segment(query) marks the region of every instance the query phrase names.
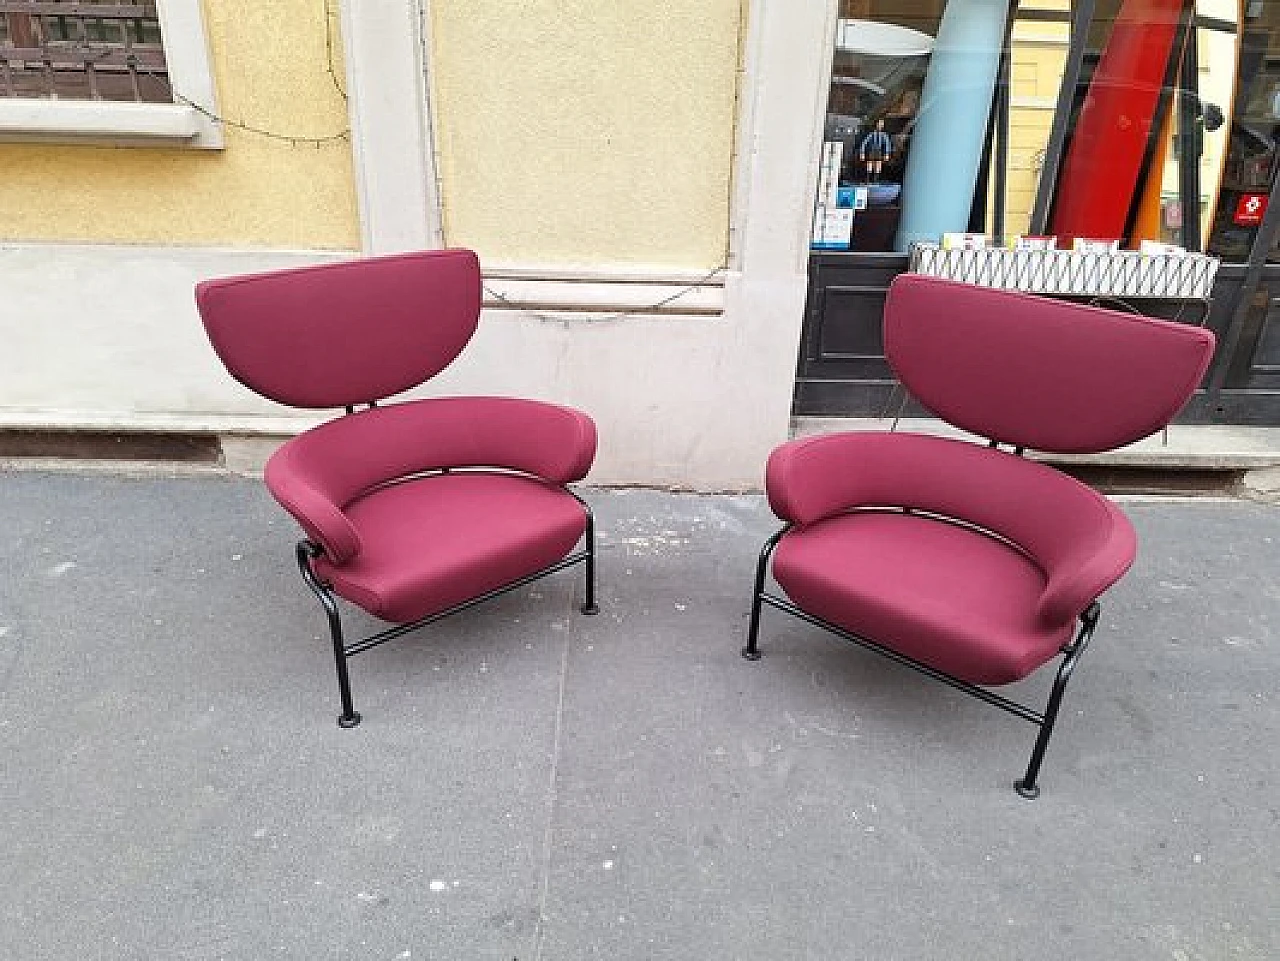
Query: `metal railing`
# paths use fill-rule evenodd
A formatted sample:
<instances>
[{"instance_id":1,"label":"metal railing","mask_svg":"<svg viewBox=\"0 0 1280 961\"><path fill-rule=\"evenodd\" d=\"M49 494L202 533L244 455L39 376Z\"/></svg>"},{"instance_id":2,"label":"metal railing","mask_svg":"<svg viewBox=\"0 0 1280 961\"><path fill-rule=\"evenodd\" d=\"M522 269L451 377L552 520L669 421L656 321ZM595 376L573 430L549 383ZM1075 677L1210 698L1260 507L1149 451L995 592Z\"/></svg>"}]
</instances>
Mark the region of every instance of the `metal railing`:
<instances>
[{"instance_id":1,"label":"metal railing","mask_svg":"<svg viewBox=\"0 0 1280 961\"><path fill-rule=\"evenodd\" d=\"M147 102L171 102L166 64L155 0L128 3L75 0L0 0L0 98L78 99Z\"/></svg>"}]
</instances>

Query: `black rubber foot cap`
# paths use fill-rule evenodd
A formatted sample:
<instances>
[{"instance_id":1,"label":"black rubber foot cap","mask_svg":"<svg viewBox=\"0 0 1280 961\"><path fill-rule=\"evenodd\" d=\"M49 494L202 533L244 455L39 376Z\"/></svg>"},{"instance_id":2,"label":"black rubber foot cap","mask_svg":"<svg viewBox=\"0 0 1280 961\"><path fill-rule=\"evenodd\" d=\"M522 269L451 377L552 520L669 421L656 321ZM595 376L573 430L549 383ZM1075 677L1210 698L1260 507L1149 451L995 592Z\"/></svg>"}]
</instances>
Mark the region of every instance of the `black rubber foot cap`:
<instances>
[{"instance_id":1,"label":"black rubber foot cap","mask_svg":"<svg viewBox=\"0 0 1280 961\"><path fill-rule=\"evenodd\" d=\"M353 712L350 716L344 715L340 716L337 720L338 725L344 729L349 729L359 725L362 719L361 715L357 712Z\"/></svg>"},{"instance_id":2,"label":"black rubber foot cap","mask_svg":"<svg viewBox=\"0 0 1280 961\"><path fill-rule=\"evenodd\" d=\"M762 654L758 649L754 650L745 646L741 652L742 657L750 661L757 661L761 659Z\"/></svg>"},{"instance_id":3,"label":"black rubber foot cap","mask_svg":"<svg viewBox=\"0 0 1280 961\"><path fill-rule=\"evenodd\" d=\"M1030 800L1036 800L1040 795L1040 789L1038 785L1026 786L1022 780L1015 782L1015 789L1018 794L1025 799Z\"/></svg>"},{"instance_id":4,"label":"black rubber foot cap","mask_svg":"<svg viewBox=\"0 0 1280 961\"><path fill-rule=\"evenodd\" d=\"M599 606L593 603L589 605L583 605L580 609L581 613L585 615L595 615L599 614L600 610Z\"/></svg>"}]
</instances>

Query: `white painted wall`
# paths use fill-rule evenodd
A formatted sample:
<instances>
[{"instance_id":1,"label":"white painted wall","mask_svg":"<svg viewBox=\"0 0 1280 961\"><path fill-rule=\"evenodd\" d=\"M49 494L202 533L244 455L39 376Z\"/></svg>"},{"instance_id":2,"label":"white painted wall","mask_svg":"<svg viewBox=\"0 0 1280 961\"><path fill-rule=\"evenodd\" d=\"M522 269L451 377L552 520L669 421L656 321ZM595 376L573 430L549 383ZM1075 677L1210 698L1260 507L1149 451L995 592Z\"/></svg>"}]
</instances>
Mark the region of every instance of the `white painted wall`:
<instances>
[{"instance_id":1,"label":"white painted wall","mask_svg":"<svg viewBox=\"0 0 1280 961\"><path fill-rule=\"evenodd\" d=\"M420 393L496 393L552 399L587 410L599 424L602 447L592 482L716 489L758 487L767 449L787 432L796 323L804 295L803 277L749 284L737 273L729 278L724 315L581 320L541 319L509 310L486 310L476 338L451 369ZM142 429L273 434L298 430L316 421L313 414L293 411L257 397L227 375L205 339L192 296L194 284L205 278L336 260L341 254L109 246L7 245L0 247L0 323L6 346L0 353L0 427Z\"/></svg>"},{"instance_id":2,"label":"white painted wall","mask_svg":"<svg viewBox=\"0 0 1280 961\"><path fill-rule=\"evenodd\" d=\"M0 426L92 427L101 425L201 429L208 417L211 425L243 424L249 430L262 429L258 417L292 416L290 411L251 395L225 373L205 338L194 304L193 285L204 278L339 259L342 255L329 252L281 252L101 245L0 245L0 337Z\"/></svg>"}]
</instances>

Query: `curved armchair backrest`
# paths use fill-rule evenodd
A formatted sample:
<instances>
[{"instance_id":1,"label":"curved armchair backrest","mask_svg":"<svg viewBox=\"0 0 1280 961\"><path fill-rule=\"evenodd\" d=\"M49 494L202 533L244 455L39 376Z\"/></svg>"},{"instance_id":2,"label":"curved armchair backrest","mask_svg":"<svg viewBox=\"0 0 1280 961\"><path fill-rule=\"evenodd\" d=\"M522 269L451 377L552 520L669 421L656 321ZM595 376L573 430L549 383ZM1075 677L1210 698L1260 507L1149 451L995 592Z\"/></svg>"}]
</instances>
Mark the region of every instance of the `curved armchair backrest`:
<instances>
[{"instance_id":1,"label":"curved armchair backrest","mask_svg":"<svg viewBox=\"0 0 1280 961\"><path fill-rule=\"evenodd\" d=\"M475 331L481 307L480 269L475 254L466 250L441 250L367 259L207 281L196 286L197 305L212 345L232 375L250 389L279 403L302 408L340 407L382 399L420 384L446 368L464 348Z\"/></svg>"},{"instance_id":2,"label":"curved armchair backrest","mask_svg":"<svg viewBox=\"0 0 1280 961\"><path fill-rule=\"evenodd\" d=\"M543 402L501 397L454 397L425 399L394 404L339 418L300 434L278 449L267 464L266 481L273 492L299 475L327 495L338 509L375 487L426 471L451 468L490 467L526 472L561 486L582 479L590 468L596 449L596 430L591 420L577 410Z\"/></svg>"},{"instance_id":3,"label":"curved armchair backrest","mask_svg":"<svg viewBox=\"0 0 1280 961\"><path fill-rule=\"evenodd\" d=\"M948 422L972 432L1007 444L1060 453L1094 453L1129 444L1164 427L1192 395L1213 357L1215 335L1202 328L1024 294L905 273L892 282L884 314L885 354L904 384L922 404Z\"/></svg>"}]
</instances>

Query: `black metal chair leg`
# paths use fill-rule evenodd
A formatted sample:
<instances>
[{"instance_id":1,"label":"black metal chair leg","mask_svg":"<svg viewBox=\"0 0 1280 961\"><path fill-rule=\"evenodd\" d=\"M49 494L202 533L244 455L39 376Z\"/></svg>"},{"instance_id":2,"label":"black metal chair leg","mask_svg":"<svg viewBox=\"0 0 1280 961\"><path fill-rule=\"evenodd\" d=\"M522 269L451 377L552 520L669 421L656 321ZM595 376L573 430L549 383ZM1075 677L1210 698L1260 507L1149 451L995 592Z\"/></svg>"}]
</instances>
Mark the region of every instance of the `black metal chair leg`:
<instances>
[{"instance_id":1,"label":"black metal chair leg","mask_svg":"<svg viewBox=\"0 0 1280 961\"><path fill-rule=\"evenodd\" d=\"M757 646L757 642L762 605L760 593L758 591L753 597L749 626L747 643L741 652L742 656L749 661L757 661L763 657Z\"/></svg>"},{"instance_id":2,"label":"black metal chair leg","mask_svg":"<svg viewBox=\"0 0 1280 961\"><path fill-rule=\"evenodd\" d=\"M769 559L780 538L789 530L789 526L778 531L767 540L760 553L754 585L747 643L740 653L744 658L753 661L759 660L762 656L757 644L765 580Z\"/></svg>"},{"instance_id":3,"label":"black metal chair leg","mask_svg":"<svg viewBox=\"0 0 1280 961\"><path fill-rule=\"evenodd\" d=\"M586 511L587 519L585 538L586 557L585 564L585 600L580 609L583 615L595 615L599 613L599 608L595 601L595 543L594 520L593 514L589 506L579 498L578 499Z\"/></svg>"},{"instance_id":4,"label":"black metal chair leg","mask_svg":"<svg viewBox=\"0 0 1280 961\"><path fill-rule=\"evenodd\" d=\"M1088 645L1100 614L1100 607L1095 601L1081 616L1081 626L1076 638L1068 649L1056 677L1033 750L1024 777L1015 782L1015 790L1021 797L1031 800L1038 798L1040 789L1036 782L1039 772L1056 720L1065 688L1079 659Z\"/></svg>"},{"instance_id":5,"label":"black metal chair leg","mask_svg":"<svg viewBox=\"0 0 1280 961\"><path fill-rule=\"evenodd\" d=\"M335 658L335 663L342 708L342 713L336 721L340 727L347 729L357 726L361 721L361 715L354 711L348 673L347 659L339 615L336 604L331 597L323 598L330 626Z\"/></svg>"},{"instance_id":6,"label":"black metal chair leg","mask_svg":"<svg viewBox=\"0 0 1280 961\"><path fill-rule=\"evenodd\" d=\"M320 554L320 547L309 541L301 541L297 549L298 564L304 580L323 605L328 619L332 640L342 708L342 713L337 720L338 725L345 729L353 728L361 722L361 715L354 711L349 681L346 652L338 607L331 593L318 579L311 565L311 559Z\"/></svg>"}]
</instances>

